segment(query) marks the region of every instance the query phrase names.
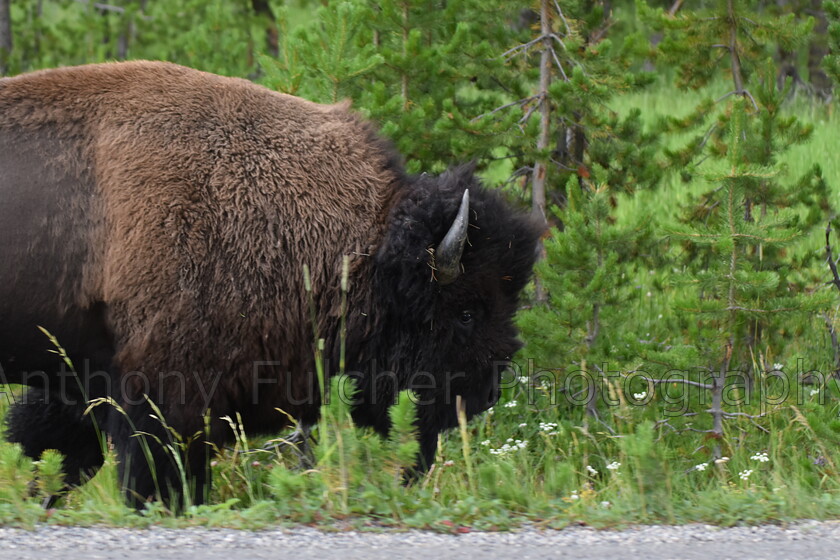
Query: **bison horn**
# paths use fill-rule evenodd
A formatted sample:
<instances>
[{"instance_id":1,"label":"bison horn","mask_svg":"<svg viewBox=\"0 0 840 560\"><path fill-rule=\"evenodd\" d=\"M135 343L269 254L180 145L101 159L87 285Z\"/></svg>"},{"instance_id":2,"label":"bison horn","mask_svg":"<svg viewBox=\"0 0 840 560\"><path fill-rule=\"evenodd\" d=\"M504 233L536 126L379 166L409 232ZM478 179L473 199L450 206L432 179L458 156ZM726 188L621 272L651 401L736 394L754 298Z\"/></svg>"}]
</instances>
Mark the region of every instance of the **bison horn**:
<instances>
[{"instance_id":1,"label":"bison horn","mask_svg":"<svg viewBox=\"0 0 840 560\"><path fill-rule=\"evenodd\" d=\"M460 274L461 270L460 262L466 240L469 217L469 191L465 190L458 212L453 223L444 238L435 250L434 259L437 280L442 285L454 282Z\"/></svg>"}]
</instances>

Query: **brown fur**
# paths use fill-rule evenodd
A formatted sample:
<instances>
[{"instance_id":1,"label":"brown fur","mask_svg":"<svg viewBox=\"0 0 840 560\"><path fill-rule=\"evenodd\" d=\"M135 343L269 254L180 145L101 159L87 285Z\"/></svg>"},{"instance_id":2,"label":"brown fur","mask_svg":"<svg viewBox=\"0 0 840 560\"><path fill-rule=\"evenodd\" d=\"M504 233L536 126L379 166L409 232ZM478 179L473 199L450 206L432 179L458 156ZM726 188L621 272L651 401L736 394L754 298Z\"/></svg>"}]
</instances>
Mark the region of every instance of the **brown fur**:
<instances>
[{"instance_id":1,"label":"brown fur","mask_svg":"<svg viewBox=\"0 0 840 560\"><path fill-rule=\"evenodd\" d=\"M320 294L337 285L343 253L363 259L375 251L393 194L394 172L389 169L388 155L370 143L371 129L343 106L325 106L266 90L245 80L226 78L160 62L129 62L42 71L3 81L0 90L0 127L28 132L50 130L54 139L70 139L80 156L74 171L91 170L96 184L80 191L70 205L84 208L86 222L66 227L89 237L90 250L81 266L81 282L73 296L80 307L99 300L107 303L118 350L116 365L121 372L143 371L153 389L159 385L158 375L174 372L184 373L189 383L201 382L202 388L187 385L185 410L202 410L201 399L221 376L211 409L220 415L232 413L238 401L253 402L241 380L252 378L253 357L275 362L276 375L285 376L312 362L311 332L286 332L277 325L297 325L306 330L308 309L302 308L303 264L309 264L315 289ZM318 300L319 307L334 312L333 302ZM283 196L283 212L278 214L277 195ZM274 407L283 400L259 399ZM187 424L198 429L198 417ZM285 410L296 417L304 411ZM296 376L292 384L307 383ZM280 378L277 388L288 386Z\"/></svg>"}]
</instances>

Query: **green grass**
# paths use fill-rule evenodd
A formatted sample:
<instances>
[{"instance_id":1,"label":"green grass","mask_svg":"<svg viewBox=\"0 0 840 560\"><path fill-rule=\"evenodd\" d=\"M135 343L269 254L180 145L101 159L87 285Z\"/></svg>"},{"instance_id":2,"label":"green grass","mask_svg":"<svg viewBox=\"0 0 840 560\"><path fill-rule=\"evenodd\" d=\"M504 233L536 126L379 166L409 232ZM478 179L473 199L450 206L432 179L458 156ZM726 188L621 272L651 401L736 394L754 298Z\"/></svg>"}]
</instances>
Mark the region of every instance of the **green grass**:
<instances>
[{"instance_id":1,"label":"green grass","mask_svg":"<svg viewBox=\"0 0 840 560\"><path fill-rule=\"evenodd\" d=\"M296 460L271 452L227 451L216 459L212 505L190 508L184 517L175 517L157 505L138 515L124 506L119 494L113 457L91 482L67 496L58 509L43 512L35 498L27 498L27 483L36 468L9 444L0 446L0 522L31 527L34 523L132 526L223 526L253 528L292 523L314 523L327 527L415 527L449 532L470 529L505 530L525 521L552 528L580 522L606 528L639 522L681 523L695 521L726 525L836 517L840 512L836 465L840 459L835 441L825 438L825 421L836 424L837 405L820 405L814 395L802 407L782 406L763 425L767 432L756 430L745 421L730 425L725 453L729 461L714 464L703 449L702 437L677 436L651 422L658 403L639 408L625 404L610 409L604 421L617 429L617 435L609 434L568 406L550 406L550 391L538 387L535 400L529 404L511 390L491 414L470 424L463 434L452 432L441 444L436 467L420 483L404 488L400 474L404 463L394 460L397 442L387 442L371 433L352 427L344 410L329 411L329 434L316 449L317 465L308 471L295 470ZM501 453L508 438L528 443ZM552 420L557 426L538 425ZM764 452L767 461L754 458ZM702 471L695 466L709 463ZM739 473L753 471L742 479Z\"/></svg>"},{"instance_id":2,"label":"green grass","mask_svg":"<svg viewBox=\"0 0 840 560\"><path fill-rule=\"evenodd\" d=\"M588 417L580 404L569 402L578 388L565 386L568 374L548 385L527 369L528 347L516 360L524 367L505 387L502 400L491 412L442 437L435 467L418 484L403 486L401 473L406 457L406 433L389 442L351 425L346 410L334 403L324 416L314 468L300 470L295 457L274 451L251 451L264 443L239 436L232 449L222 450L214 461L214 485L209 505L191 508L179 518L157 505L138 515L122 504L113 455L93 481L67 495L55 510L41 510L38 497L29 497L29 482L38 472L44 486L54 481L54 457L33 464L8 443L0 442L0 523L28 526L38 523L76 524L261 527L294 522L341 528L414 527L450 532L472 529L505 530L527 521L545 527L562 527L575 522L604 527L656 522L675 523L698 522L729 525L840 517L840 389L834 379L819 385L800 385L795 368L798 357L827 371L832 361L827 333L821 319L804 317L790 327L798 333L786 348L761 348L766 360L784 364L785 381L794 393L766 404L769 397L779 397L778 379L762 374L756 380L762 389L752 394L733 392L727 410L737 414L726 421L723 440L709 440L708 395L675 383L652 390L643 383L621 385L617 379L598 379L599 390L618 404L600 407L600 420ZM672 268L651 271L639 266L637 297L628 303L634 323L618 327L669 344L692 344L673 304L683 288L673 281L680 271ZM812 142L788 150L783 159L793 179L818 161L836 196L840 191L839 124L836 113L799 99L790 108L815 126ZM687 185L673 175L660 188L618 199L617 218L622 221L644 215L661 228L673 220L678 209L706 187L701 180ZM615 103L620 112L638 106L652 123L658 114L685 114L693 108L702 94L675 94L662 86L650 92L624 96ZM793 247L792 251L822 251L822 234L818 232ZM567 372L578 356L553 356L558 371ZM688 417L668 413L676 405L698 413ZM712 446L720 445L726 460L713 461ZM828 272L817 268L810 273L828 280ZM634 395L643 393L645 404L634 403ZM8 405L0 399L0 416Z\"/></svg>"}]
</instances>

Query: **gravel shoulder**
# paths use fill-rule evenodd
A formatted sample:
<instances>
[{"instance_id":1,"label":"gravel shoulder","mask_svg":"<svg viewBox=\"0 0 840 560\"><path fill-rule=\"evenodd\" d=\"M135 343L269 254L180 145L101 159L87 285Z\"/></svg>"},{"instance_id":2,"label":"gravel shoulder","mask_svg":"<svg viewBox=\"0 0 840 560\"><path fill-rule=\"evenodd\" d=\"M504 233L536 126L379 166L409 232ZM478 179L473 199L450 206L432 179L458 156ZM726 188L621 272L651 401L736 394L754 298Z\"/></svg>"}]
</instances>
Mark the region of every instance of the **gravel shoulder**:
<instances>
[{"instance_id":1,"label":"gravel shoulder","mask_svg":"<svg viewBox=\"0 0 840 560\"><path fill-rule=\"evenodd\" d=\"M840 521L802 522L787 526L768 526L725 528L697 524L682 526L642 526L616 531L575 527L557 531L529 529L500 533L475 532L459 535L450 535L418 531L368 533L354 531L330 533L308 528L243 531L223 529L126 529L41 526L32 531L0 527L0 560L40 560L46 557L64 560L139 560L143 559L178 560L195 557L210 560L242 560L290 557L296 560L330 560L416 558L467 558L477 555L483 560L503 559L594 558L601 560L632 558L654 560L676 558L695 559L739 559L840 558Z\"/></svg>"}]
</instances>

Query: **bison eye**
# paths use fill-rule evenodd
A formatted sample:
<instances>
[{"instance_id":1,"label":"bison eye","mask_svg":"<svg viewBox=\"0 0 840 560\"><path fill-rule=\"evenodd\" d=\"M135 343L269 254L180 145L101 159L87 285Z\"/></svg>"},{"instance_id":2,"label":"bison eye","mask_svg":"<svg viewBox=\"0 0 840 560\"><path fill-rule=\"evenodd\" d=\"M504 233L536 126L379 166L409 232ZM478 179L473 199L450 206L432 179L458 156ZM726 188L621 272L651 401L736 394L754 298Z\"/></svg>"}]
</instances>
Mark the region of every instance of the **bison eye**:
<instances>
[{"instance_id":1,"label":"bison eye","mask_svg":"<svg viewBox=\"0 0 840 560\"><path fill-rule=\"evenodd\" d=\"M467 325L471 324L473 321L473 314L472 312L468 310L463 310L465 311L462 311L460 316L460 320L462 324Z\"/></svg>"}]
</instances>

